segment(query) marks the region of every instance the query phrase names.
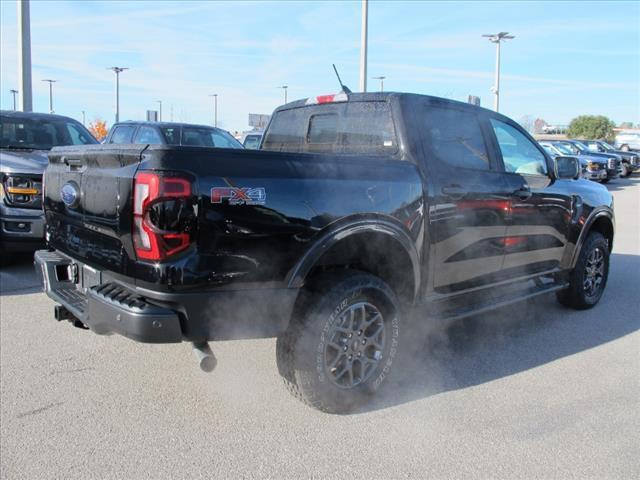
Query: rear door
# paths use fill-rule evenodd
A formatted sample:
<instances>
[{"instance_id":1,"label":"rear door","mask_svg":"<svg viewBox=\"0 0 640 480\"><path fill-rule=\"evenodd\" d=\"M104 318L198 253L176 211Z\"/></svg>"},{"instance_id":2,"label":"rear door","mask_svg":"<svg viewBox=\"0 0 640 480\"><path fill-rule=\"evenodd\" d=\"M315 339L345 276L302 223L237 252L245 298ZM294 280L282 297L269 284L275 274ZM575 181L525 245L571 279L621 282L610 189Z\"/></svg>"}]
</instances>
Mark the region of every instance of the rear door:
<instances>
[{"instance_id":1,"label":"rear door","mask_svg":"<svg viewBox=\"0 0 640 480\"><path fill-rule=\"evenodd\" d=\"M487 119L497 148L508 189L511 193L511 203L510 214L507 220L507 234L505 240L505 253L503 267L503 275L510 277L531 274L554 269L558 267L564 254L569 224L575 212L574 198L567 193L571 189L566 183L574 180L557 180L554 175L552 161L543 153L543 149L517 125L504 117L497 118Z\"/></svg>"},{"instance_id":2,"label":"rear door","mask_svg":"<svg viewBox=\"0 0 640 480\"><path fill-rule=\"evenodd\" d=\"M431 190L428 194L431 241L430 264L432 270L429 276L433 281L432 289L440 293L459 291L491 283L499 273L503 263L503 249L511 190L505 183L491 150L491 146L487 141L487 134L475 110L455 107L450 104L440 107L426 101L418 113L418 123L423 139L423 159L428 184Z\"/></svg>"}]
</instances>

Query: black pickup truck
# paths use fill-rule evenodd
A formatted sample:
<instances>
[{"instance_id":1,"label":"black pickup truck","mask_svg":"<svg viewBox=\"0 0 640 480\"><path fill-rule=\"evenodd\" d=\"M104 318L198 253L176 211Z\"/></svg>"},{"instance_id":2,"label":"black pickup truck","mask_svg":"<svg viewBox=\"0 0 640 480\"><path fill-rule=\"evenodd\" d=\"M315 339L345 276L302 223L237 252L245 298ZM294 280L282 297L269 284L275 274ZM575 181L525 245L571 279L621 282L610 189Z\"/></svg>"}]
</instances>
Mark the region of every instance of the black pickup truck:
<instances>
[{"instance_id":1,"label":"black pickup truck","mask_svg":"<svg viewBox=\"0 0 640 480\"><path fill-rule=\"evenodd\" d=\"M420 323L456 319L554 291L562 304L579 310L596 306L606 285L614 232L613 198L603 186L582 179L575 157L551 158L517 123L497 113L455 101L404 93L339 94L292 102L276 109L258 151L179 146L107 145L53 149L45 176L46 249L34 256L47 293L57 304L55 316L100 334L117 333L140 342L191 342L203 370L216 366L208 341L277 336L277 365L290 391L310 405L327 412L347 412L385 385L406 348L404 338L425 330Z\"/></svg>"}]
</instances>

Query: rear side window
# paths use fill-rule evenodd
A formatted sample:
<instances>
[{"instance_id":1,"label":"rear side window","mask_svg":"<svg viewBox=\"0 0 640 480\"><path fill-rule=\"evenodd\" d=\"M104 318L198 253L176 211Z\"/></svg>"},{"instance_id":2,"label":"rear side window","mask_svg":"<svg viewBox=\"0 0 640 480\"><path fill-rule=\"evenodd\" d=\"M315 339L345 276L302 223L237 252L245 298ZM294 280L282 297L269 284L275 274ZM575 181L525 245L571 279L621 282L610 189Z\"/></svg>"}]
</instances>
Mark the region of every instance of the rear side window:
<instances>
[{"instance_id":1,"label":"rear side window","mask_svg":"<svg viewBox=\"0 0 640 480\"><path fill-rule=\"evenodd\" d=\"M127 144L131 143L133 133L136 127L132 126L117 126L114 131L109 142L109 143L114 144Z\"/></svg>"},{"instance_id":2,"label":"rear side window","mask_svg":"<svg viewBox=\"0 0 640 480\"><path fill-rule=\"evenodd\" d=\"M344 102L309 106L281 111L275 114L269 126L262 146L264 150L304 153L367 154L372 155L391 155L398 151L398 144L390 107L387 102Z\"/></svg>"},{"instance_id":3,"label":"rear side window","mask_svg":"<svg viewBox=\"0 0 640 480\"><path fill-rule=\"evenodd\" d=\"M447 108L429 107L425 117L425 140L432 155L442 162L457 168L466 168L480 170L490 170L490 163L481 128L477 116L473 113Z\"/></svg>"},{"instance_id":4,"label":"rear side window","mask_svg":"<svg viewBox=\"0 0 640 480\"><path fill-rule=\"evenodd\" d=\"M133 143L140 144L163 144L162 138L160 134L154 127L146 126L141 126L136 133L135 138Z\"/></svg>"}]
</instances>

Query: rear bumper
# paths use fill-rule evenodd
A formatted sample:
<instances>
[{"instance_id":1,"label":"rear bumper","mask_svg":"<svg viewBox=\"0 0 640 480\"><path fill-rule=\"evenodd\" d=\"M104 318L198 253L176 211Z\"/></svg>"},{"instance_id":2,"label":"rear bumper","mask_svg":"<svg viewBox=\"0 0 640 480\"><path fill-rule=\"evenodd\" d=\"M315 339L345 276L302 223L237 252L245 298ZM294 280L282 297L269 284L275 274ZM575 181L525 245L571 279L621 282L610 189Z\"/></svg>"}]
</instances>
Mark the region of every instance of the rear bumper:
<instances>
[{"instance_id":1,"label":"rear bumper","mask_svg":"<svg viewBox=\"0 0 640 480\"><path fill-rule=\"evenodd\" d=\"M63 306L75 317L97 334L119 334L139 342L150 343L173 343L183 341L199 342L204 341L270 337L278 335L286 329L298 293L296 289L272 288L181 293L163 292L140 288L111 277L108 272L97 271L80 262L57 251L38 250L34 256L36 269L42 279L45 293L57 303Z\"/></svg>"},{"instance_id":2,"label":"rear bumper","mask_svg":"<svg viewBox=\"0 0 640 480\"><path fill-rule=\"evenodd\" d=\"M0 242L3 251L14 252L20 252L33 251L44 245L44 233L45 223L43 211L36 209L15 208L6 206L0 200Z\"/></svg>"}]
</instances>

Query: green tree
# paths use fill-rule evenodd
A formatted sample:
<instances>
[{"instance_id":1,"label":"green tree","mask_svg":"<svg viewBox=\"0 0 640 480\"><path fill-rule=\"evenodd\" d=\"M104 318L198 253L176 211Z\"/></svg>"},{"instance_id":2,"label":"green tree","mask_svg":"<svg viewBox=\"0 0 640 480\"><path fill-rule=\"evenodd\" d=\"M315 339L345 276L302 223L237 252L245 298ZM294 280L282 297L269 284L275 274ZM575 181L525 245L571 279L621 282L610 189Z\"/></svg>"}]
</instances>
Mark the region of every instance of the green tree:
<instances>
[{"instance_id":1,"label":"green tree","mask_svg":"<svg viewBox=\"0 0 640 480\"><path fill-rule=\"evenodd\" d=\"M604 116L587 115L583 115L575 118L570 122L567 135L570 138L601 139L612 141L615 137L613 129L616 125L611 120Z\"/></svg>"},{"instance_id":2,"label":"green tree","mask_svg":"<svg viewBox=\"0 0 640 480\"><path fill-rule=\"evenodd\" d=\"M633 128L633 123L631 122L621 122L618 127L620 128L629 129Z\"/></svg>"}]
</instances>

